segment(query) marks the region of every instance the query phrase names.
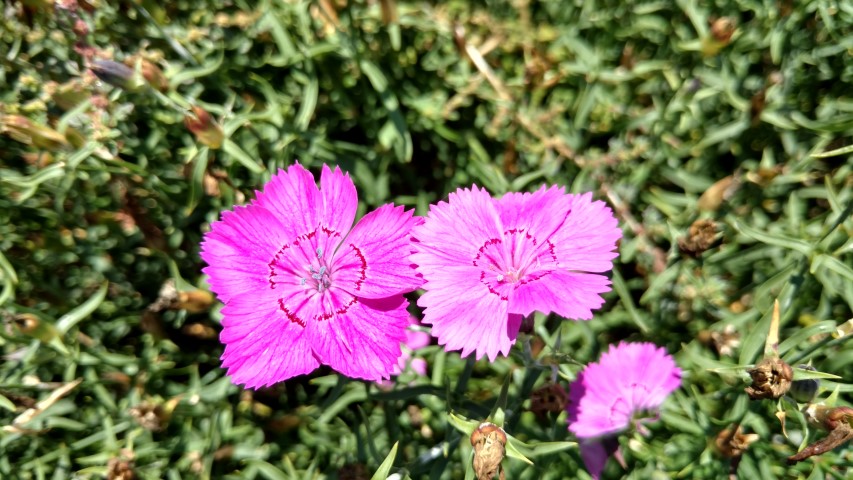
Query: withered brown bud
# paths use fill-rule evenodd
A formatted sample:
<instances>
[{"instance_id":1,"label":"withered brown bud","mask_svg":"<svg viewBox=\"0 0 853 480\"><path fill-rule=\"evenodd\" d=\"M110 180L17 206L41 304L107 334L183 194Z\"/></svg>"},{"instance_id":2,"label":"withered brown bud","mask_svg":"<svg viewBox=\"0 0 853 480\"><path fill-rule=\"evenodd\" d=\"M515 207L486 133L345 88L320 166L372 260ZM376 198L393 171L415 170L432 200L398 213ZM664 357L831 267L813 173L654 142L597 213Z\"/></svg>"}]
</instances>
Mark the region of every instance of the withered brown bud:
<instances>
[{"instance_id":1,"label":"withered brown bud","mask_svg":"<svg viewBox=\"0 0 853 480\"><path fill-rule=\"evenodd\" d=\"M724 430L718 434L715 440L715 445L719 453L726 458L733 458L740 457L749 446L760 438L758 434L744 434L739 424L736 428L730 427Z\"/></svg>"},{"instance_id":2,"label":"withered brown bud","mask_svg":"<svg viewBox=\"0 0 853 480\"><path fill-rule=\"evenodd\" d=\"M707 219L701 219L694 222L690 227L686 236L679 239L678 246L681 251L694 257L698 257L712 246L715 242L717 238L717 225L713 220Z\"/></svg>"},{"instance_id":3,"label":"withered brown bud","mask_svg":"<svg viewBox=\"0 0 853 480\"><path fill-rule=\"evenodd\" d=\"M710 32L714 40L723 44L728 44L730 41L736 29L736 23L732 18L726 17L722 17L715 20L711 25Z\"/></svg>"},{"instance_id":4,"label":"withered brown bud","mask_svg":"<svg viewBox=\"0 0 853 480\"><path fill-rule=\"evenodd\" d=\"M192 114L185 116L185 125L195 136L199 142L213 149L220 148L224 140L224 135L222 129L206 110L197 106L192 106Z\"/></svg>"},{"instance_id":5,"label":"withered brown bud","mask_svg":"<svg viewBox=\"0 0 853 480\"><path fill-rule=\"evenodd\" d=\"M473 432L470 438L471 443L474 449L473 466L477 480L492 480L497 474L501 480L505 480L505 475L501 467L501 463L505 455L505 447L507 440L506 435L502 428L494 424L488 422L484 422Z\"/></svg>"},{"instance_id":6,"label":"withered brown bud","mask_svg":"<svg viewBox=\"0 0 853 480\"><path fill-rule=\"evenodd\" d=\"M157 405L146 402L129 409L129 413L144 429L156 432L162 431L168 423L170 415L166 411L161 405Z\"/></svg>"},{"instance_id":7,"label":"withered brown bud","mask_svg":"<svg viewBox=\"0 0 853 480\"><path fill-rule=\"evenodd\" d=\"M120 458L113 458L108 461L106 476L107 480L135 480L137 477L133 469L134 463L132 459Z\"/></svg>"},{"instance_id":8,"label":"withered brown bud","mask_svg":"<svg viewBox=\"0 0 853 480\"><path fill-rule=\"evenodd\" d=\"M787 458L788 464L794 464L814 456L820 455L836 448L844 444L853 439L853 408L847 407L837 407L826 413L825 421L825 425L829 430L829 434L825 437L808 446L796 454Z\"/></svg>"},{"instance_id":9,"label":"withered brown bud","mask_svg":"<svg viewBox=\"0 0 853 480\"><path fill-rule=\"evenodd\" d=\"M530 410L540 419L545 417L546 413L550 412L558 414L564 410L568 401L568 395L564 389L559 385L555 384L547 384L531 393L531 405Z\"/></svg>"},{"instance_id":10,"label":"withered brown bud","mask_svg":"<svg viewBox=\"0 0 853 480\"><path fill-rule=\"evenodd\" d=\"M752 379L752 384L744 390L752 400L762 399L777 399L786 394L790 388L793 377L793 370L789 365L780 359L776 358L765 358L754 368L748 371Z\"/></svg>"}]
</instances>

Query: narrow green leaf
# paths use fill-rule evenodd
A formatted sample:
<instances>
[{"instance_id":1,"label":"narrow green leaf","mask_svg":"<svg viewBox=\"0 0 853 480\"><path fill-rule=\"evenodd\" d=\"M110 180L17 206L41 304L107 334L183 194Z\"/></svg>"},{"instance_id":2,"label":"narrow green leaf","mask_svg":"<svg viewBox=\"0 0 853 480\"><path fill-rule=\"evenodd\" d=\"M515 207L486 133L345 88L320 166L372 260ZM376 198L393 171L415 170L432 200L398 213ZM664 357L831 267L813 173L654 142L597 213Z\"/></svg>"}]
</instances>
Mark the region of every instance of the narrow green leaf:
<instances>
[{"instance_id":1,"label":"narrow green leaf","mask_svg":"<svg viewBox=\"0 0 853 480\"><path fill-rule=\"evenodd\" d=\"M825 158L843 155L849 154L853 153L853 145L849 145L847 146L828 151L817 153L810 154L812 158Z\"/></svg>"},{"instance_id":2,"label":"narrow green leaf","mask_svg":"<svg viewBox=\"0 0 853 480\"><path fill-rule=\"evenodd\" d=\"M466 436L470 437L474 430L479 426L481 422L470 420L460 415L450 412L448 418L449 423Z\"/></svg>"},{"instance_id":3,"label":"narrow green leaf","mask_svg":"<svg viewBox=\"0 0 853 480\"><path fill-rule=\"evenodd\" d=\"M367 397L365 390L361 389L356 390L350 390L339 397L328 407L324 410L321 416L317 419L316 424L321 425L327 423L352 403L365 401Z\"/></svg>"},{"instance_id":4,"label":"narrow green leaf","mask_svg":"<svg viewBox=\"0 0 853 480\"><path fill-rule=\"evenodd\" d=\"M805 255L809 255L812 250L812 245L804 241L784 236L767 233L751 227L739 221L734 221L733 225L736 230L762 243L780 247L797 251Z\"/></svg>"},{"instance_id":5,"label":"narrow green leaf","mask_svg":"<svg viewBox=\"0 0 853 480\"><path fill-rule=\"evenodd\" d=\"M524 444L507 433L506 456L508 457L517 459L522 461L530 465L533 465L533 462L529 459L520 451L519 447L524 448L529 448Z\"/></svg>"},{"instance_id":6,"label":"narrow green leaf","mask_svg":"<svg viewBox=\"0 0 853 480\"><path fill-rule=\"evenodd\" d=\"M65 335L72 327L95 311L105 299L108 290L109 282L105 281L97 291L87 300L82 304L75 308L58 319L56 327L60 335Z\"/></svg>"},{"instance_id":7,"label":"narrow green leaf","mask_svg":"<svg viewBox=\"0 0 853 480\"><path fill-rule=\"evenodd\" d=\"M397 454L399 442L395 442L395 443L391 450L377 470L371 478L371 480L385 480L388 476L389 472L392 467Z\"/></svg>"},{"instance_id":8,"label":"narrow green leaf","mask_svg":"<svg viewBox=\"0 0 853 480\"><path fill-rule=\"evenodd\" d=\"M13 402L6 397L1 394L0 395L0 407L4 408L9 411L14 412L16 411L16 408Z\"/></svg>"},{"instance_id":9,"label":"narrow green leaf","mask_svg":"<svg viewBox=\"0 0 853 480\"><path fill-rule=\"evenodd\" d=\"M172 75L169 81L169 87L172 91L185 82L212 74L218 70L221 66L225 57L224 50L217 58L200 67L185 69Z\"/></svg>"},{"instance_id":10,"label":"narrow green leaf","mask_svg":"<svg viewBox=\"0 0 853 480\"><path fill-rule=\"evenodd\" d=\"M742 365L750 364L754 363L759 353L763 348L772 320L772 311L765 314L759 322L752 329L744 340L742 345L741 352L738 363Z\"/></svg>"},{"instance_id":11,"label":"narrow green leaf","mask_svg":"<svg viewBox=\"0 0 853 480\"><path fill-rule=\"evenodd\" d=\"M258 174L264 171L264 166L253 159L240 147L230 139L226 139L223 144L222 150L252 172Z\"/></svg>"}]
</instances>

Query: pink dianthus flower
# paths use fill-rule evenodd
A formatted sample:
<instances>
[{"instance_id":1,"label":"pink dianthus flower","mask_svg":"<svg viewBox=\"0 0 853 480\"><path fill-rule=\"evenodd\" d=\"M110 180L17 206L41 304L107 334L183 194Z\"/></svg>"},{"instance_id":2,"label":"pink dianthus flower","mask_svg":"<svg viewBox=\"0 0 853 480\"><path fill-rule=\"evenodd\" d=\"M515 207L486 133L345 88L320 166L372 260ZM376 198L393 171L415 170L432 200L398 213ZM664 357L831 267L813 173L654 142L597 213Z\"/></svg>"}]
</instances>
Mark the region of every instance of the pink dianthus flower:
<instances>
[{"instance_id":1,"label":"pink dianthus flower","mask_svg":"<svg viewBox=\"0 0 853 480\"><path fill-rule=\"evenodd\" d=\"M254 389L314 371L322 363L347 376L375 381L390 377L401 354L400 343L405 340L409 317L404 293L417 289L422 282L408 259L411 228L422 221L410 212L389 203L364 216L353 228L358 201L355 186L348 175L323 165L319 189L311 172L297 164L278 172L250 204L224 213L203 239L201 256L208 265L205 269L211 288L224 304L220 339L225 345L222 361L233 381Z\"/></svg>"},{"instance_id":2,"label":"pink dianthus flower","mask_svg":"<svg viewBox=\"0 0 853 480\"><path fill-rule=\"evenodd\" d=\"M593 478L599 478L607 459L615 450L616 443L605 437L627 430L634 424L641 421L644 414L655 414L666 398L681 385L681 372L674 360L665 350L650 343L630 343L622 342L602 355L598 362L588 364L570 386L567 421L569 430L581 441L580 449L582 458Z\"/></svg>"},{"instance_id":3,"label":"pink dianthus flower","mask_svg":"<svg viewBox=\"0 0 853 480\"><path fill-rule=\"evenodd\" d=\"M566 194L562 186L542 187L534 193L509 193L496 200L486 190L475 187L450 193L448 201L432 205L424 223L412 231L414 252L411 258L426 281L418 305L425 307L423 322L432 326L432 333L447 350L462 350L462 357L474 353L478 359L485 355L494 360L498 354L507 355L516 338L523 317L537 311L557 314L570 319L591 319L592 311L604 304L600 294L610 290L610 282L605 275L596 274L609 271L617 254L614 250L621 233L611 210L601 201L592 201L591 194Z\"/></svg>"}]
</instances>

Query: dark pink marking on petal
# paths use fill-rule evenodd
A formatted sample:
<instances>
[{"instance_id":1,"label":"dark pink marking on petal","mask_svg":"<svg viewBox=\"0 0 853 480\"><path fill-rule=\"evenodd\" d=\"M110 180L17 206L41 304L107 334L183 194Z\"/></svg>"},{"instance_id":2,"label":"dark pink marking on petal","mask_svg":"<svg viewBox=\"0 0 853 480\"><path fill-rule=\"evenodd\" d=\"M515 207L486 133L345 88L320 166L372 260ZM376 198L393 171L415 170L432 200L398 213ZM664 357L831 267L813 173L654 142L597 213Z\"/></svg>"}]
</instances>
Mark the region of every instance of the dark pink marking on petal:
<instances>
[{"instance_id":1,"label":"dark pink marking on petal","mask_svg":"<svg viewBox=\"0 0 853 480\"><path fill-rule=\"evenodd\" d=\"M473 266L479 266L478 262L485 252L486 249L490 246L502 243L502 240L497 238L492 238L488 240L480 247L476 256L472 262Z\"/></svg>"},{"instance_id":2,"label":"dark pink marking on petal","mask_svg":"<svg viewBox=\"0 0 853 480\"><path fill-rule=\"evenodd\" d=\"M486 272L481 270L480 278L480 282L487 287L488 291L492 294L499 297L503 301L508 301L508 296L502 294L490 285L486 279Z\"/></svg>"},{"instance_id":3,"label":"dark pink marking on petal","mask_svg":"<svg viewBox=\"0 0 853 480\"><path fill-rule=\"evenodd\" d=\"M355 290L360 290L363 283L366 278L367 261L361 250L356 246L350 242L349 246L353 249L355 254L361 263L361 265L359 268L359 276L356 280L355 285Z\"/></svg>"},{"instance_id":4,"label":"dark pink marking on petal","mask_svg":"<svg viewBox=\"0 0 853 480\"><path fill-rule=\"evenodd\" d=\"M349 309L358 302L358 298L352 297L347 303L332 312L323 312L315 316L315 320L322 321L328 320L332 319L335 315L342 315L346 314Z\"/></svg>"},{"instance_id":5,"label":"dark pink marking on petal","mask_svg":"<svg viewBox=\"0 0 853 480\"><path fill-rule=\"evenodd\" d=\"M305 321L300 318L297 314L289 310L287 306L284 303L283 298L278 300L279 305L279 309L283 312L290 321L299 325L304 328L306 325Z\"/></svg>"}]
</instances>

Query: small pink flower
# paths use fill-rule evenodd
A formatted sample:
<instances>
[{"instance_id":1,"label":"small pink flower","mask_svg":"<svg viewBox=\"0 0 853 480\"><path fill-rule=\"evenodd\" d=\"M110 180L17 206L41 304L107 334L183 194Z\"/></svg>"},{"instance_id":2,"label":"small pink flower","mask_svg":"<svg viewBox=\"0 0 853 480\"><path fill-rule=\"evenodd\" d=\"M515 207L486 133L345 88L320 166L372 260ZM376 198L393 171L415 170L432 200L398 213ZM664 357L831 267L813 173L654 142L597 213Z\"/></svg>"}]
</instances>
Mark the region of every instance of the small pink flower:
<instances>
[{"instance_id":1,"label":"small pink flower","mask_svg":"<svg viewBox=\"0 0 853 480\"><path fill-rule=\"evenodd\" d=\"M422 358L412 358L412 354L416 351L427 346L431 343L431 336L426 332L409 327L406 331L406 338L402 355L400 357L392 375L400 375L408 368L420 376L425 376L427 372L427 362ZM412 318L412 325L415 326L419 325L416 319Z\"/></svg>"},{"instance_id":2,"label":"small pink flower","mask_svg":"<svg viewBox=\"0 0 853 480\"><path fill-rule=\"evenodd\" d=\"M598 363L589 363L570 386L568 413L568 429L581 440L581 453L588 470L594 478L598 478L610 454L614 453L613 442L609 444L606 437L626 430L644 419L642 415L655 414L666 398L681 385L681 372L674 360L665 350L650 343L628 343L622 342L602 355Z\"/></svg>"},{"instance_id":3,"label":"small pink flower","mask_svg":"<svg viewBox=\"0 0 853 480\"><path fill-rule=\"evenodd\" d=\"M357 194L352 180L338 168L323 167L319 189L311 173L298 164L278 172L250 204L223 213L221 221L213 223L201 246L211 288L224 304L221 339L226 347L221 359L233 381L254 389L314 371L322 363L345 375L374 381L390 377L398 361L409 321L404 293L417 289L422 282L409 262L410 229L421 222L409 211L387 204L366 215L352 228L357 206Z\"/></svg>"},{"instance_id":4,"label":"small pink flower","mask_svg":"<svg viewBox=\"0 0 853 480\"><path fill-rule=\"evenodd\" d=\"M419 376L427 376L427 363L425 359L421 358L413 358L414 352L429 345L432 337L426 332L416 329L421 324L414 317L410 317L410 327L406 331L406 339L402 347L402 353L393 369L392 376L398 376L407 371L413 372ZM391 389L394 385L395 379L379 381L379 386L385 389Z\"/></svg>"},{"instance_id":5,"label":"small pink flower","mask_svg":"<svg viewBox=\"0 0 853 480\"><path fill-rule=\"evenodd\" d=\"M575 195L566 193L562 187L541 188L533 193L510 193L496 200L486 190L475 187L451 192L448 201L432 205L424 223L412 231L414 252L411 258L426 281L418 305L425 307L423 323L432 325L432 333L447 350L462 350L462 357L474 353L478 359L484 355L493 361L498 354L507 355L516 338L523 317L537 311L557 314L570 319L591 319L593 310L604 304L600 294L609 291L610 281L603 275L595 274L609 271L617 254L614 250L621 233L612 212L602 201L592 201L591 194Z\"/></svg>"}]
</instances>

